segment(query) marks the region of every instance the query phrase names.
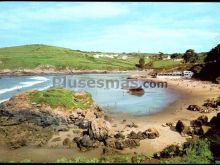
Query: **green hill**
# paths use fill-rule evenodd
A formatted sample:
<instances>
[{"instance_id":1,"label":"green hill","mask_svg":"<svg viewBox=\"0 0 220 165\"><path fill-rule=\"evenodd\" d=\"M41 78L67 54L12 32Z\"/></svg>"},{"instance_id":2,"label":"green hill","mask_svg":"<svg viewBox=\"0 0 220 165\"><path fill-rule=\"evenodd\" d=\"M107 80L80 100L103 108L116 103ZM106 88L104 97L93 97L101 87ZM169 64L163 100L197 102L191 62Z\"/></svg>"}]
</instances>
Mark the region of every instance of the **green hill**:
<instances>
[{"instance_id":1,"label":"green hill","mask_svg":"<svg viewBox=\"0 0 220 165\"><path fill-rule=\"evenodd\" d=\"M68 67L75 69L90 69L111 70L116 69L120 70L135 69L135 65L138 61L138 57L131 57L127 60L118 59L100 58L94 58L93 55L97 53L91 52L85 52L77 50L73 50L65 48L45 45L37 44L32 45L28 45L18 46L12 47L0 48L0 69L32 69L36 68L40 66L49 66L54 67L57 69L64 69Z\"/></svg>"},{"instance_id":2,"label":"green hill","mask_svg":"<svg viewBox=\"0 0 220 165\"><path fill-rule=\"evenodd\" d=\"M102 52L88 52L53 46L44 45L40 44L35 44L31 45L26 45L10 47L0 48L0 70L5 69L16 69L14 70L23 69L32 69L39 68L43 69L53 68L59 70L63 70L69 68L79 70L122 70L132 70L136 69L135 64L137 64L139 60L139 55L136 53L129 53L127 54L123 53L118 55L120 56L113 58L102 57L100 58L95 58L94 55ZM171 60L162 60L160 61L153 61L153 68L167 68L175 66L181 63ZM128 55L128 58L125 60L121 59L121 55ZM145 62L147 63L150 61L149 58L145 58ZM144 53L145 56L149 56L152 54ZM111 53L104 53L107 54L113 54Z\"/></svg>"}]
</instances>

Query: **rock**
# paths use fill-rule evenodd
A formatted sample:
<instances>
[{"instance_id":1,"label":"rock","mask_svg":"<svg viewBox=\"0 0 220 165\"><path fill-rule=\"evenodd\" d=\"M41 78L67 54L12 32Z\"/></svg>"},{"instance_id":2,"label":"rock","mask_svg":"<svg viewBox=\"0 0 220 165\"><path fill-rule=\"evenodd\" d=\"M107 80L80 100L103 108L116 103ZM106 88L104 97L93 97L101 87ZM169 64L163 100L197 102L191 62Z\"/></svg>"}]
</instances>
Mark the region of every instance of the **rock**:
<instances>
[{"instance_id":1,"label":"rock","mask_svg":"<svg viewBox=\"0 0 220 165\"><path fill-rule=\"evenodd\" d=\"M142 139L142 133L140 137L140 134L138 134L133 131L131 131L130 134L127 135L127 138L132 139Z\"/></svg>"},{"instance_id":2,"label":"rock","mask_svg":"<svg viewBox=\"0 0 220 165\"><path fill-rule=\"evenodd\" d=\"M67 125L60 125L56 127L55 126L55 131L64 131L65 132L69 131L69 129Z\"/></svg>"},{"instance_id":3,"label":"rock","mask_svg":"<svg viewBox=\"0 0 220 165\"><path fill-rule=\"evenodd\" d=\"M175 127L176 131L182 134L182 135L187 134L192 134L191 130L192 131L190 128L190 123L181 121L182 120L179 120L176 125Z\"/></svg>"},{"instance_id":4,"label":"rock","mask_svg":"<svg viewBox=\"0 0 220 165\"><path fill-rule=\"evenodd\" d=\"M51 143L52 142L54 142L61 141L61 137L59 137L52 139Z\"/></svg>"},{"instance_id":5,"label":"rock","mask_svg":"<svg viewBox=\"0 0 220 165\"><path fill-rule=\"evenodd\" d=\"M203 126L205 125L201 126L199 134L200 133L202 135L204 135L212 128L208 126Z\"/></svg>"},{"instance_id":6,"label":"rock","mask_svg":"<svg viewBox=\"0 0 220 165\"><path fill-rule=\"evenodd\" d=\"M64 147L65 146L69 146L71 144L71 140L69 138L65 138L63 142Z\"/></svg>"},{"instance_id":7,"label":"rock","mask_svg":"<svg viewBox=\"0 0 220 165\"><path fill-rule=\"evenodd\" d=\"M202 125L206 125L208 122L208 117L204 115L203 115L199 117L195 120L192 120L191 122L191 126L196 127L201 127Z\"/></svg>"},{"instance_id":8,"label":"rock","mask_svg":"<svg viewBox=\"0 0 220 165\"><path fill-rule=\"evenodd\" d=\"M140 96L144 95L144 90L141 86L137 88L130 88L128 89L128 93L132 94L130 95Z\"/></svg>"},{"instance_id":9,"label":"rock","mask_svg":"<svg viewBox=\"0 0 220 165\"><path fill-rule=\"evenodd\" d=\"M204 104L202 105L206 107L216 108L220 105L219 102L220 104L219 98L215 99L213 98L214 99L210 99L206 100Z\"/></svg>"},{"instance_id":10,"label":"rock","mask_svg":"<svg viewBox=\"0 0 220 165\"><path fill-rule=\"evenodd\" d=\"M89 121L86 120L82 120L79 124L79 126L78 124L79 128L84 129L88 129L89 125Z\"/></svg>"},{"instance_id":11,"label":"rock","mask_svg":"<svg viewBox=\"0 0 220 165\"><path fill-rule=\"evenodd\" d=\"M215 116L211 119L209 123L210 123L211 126L219 129L220 127L220 113L218 113L217 116Z\"/></svg>"},{"instance_id":12,"label":"rock","mask_svg":"<svg viewBox=\"0 0 220 165\"><path fill-rule=\"evenodd\" d=\"M122 133L118 133L113 136L117 139L121 138L119 139L125 139L125 137Z\"/></svg>"},{"instance_id":13,"label":"rock","mask_svg":"<svg viewBox=\"0 0 220 165\"><path fill-rule=\"evenodd\" d=\"M109 147L104 147L103 150L103 154L108 155L114 155L118 153L118 151L113 148Z\"/></svg>"},{"instance_id":14,"label":"rock","mask_svg":"<svg viewBox=\"0 0 220 165\"><path fill-rule=\"evenodd\" d=\"M191 111L199 111L200 112L204 110L200 107L201 106L196 105L189 105L187 109Z\"/></svg>"},{"instance_id":15,"label":"rock","mask_svg":"<svg viewBox=\"0 0 220 165\"><path fill-rule=\"evenodd\" d=\"M94 140L102 141L106 140L109 136L110 135L111 127L110 123L106 121L103 119L97 119L91 122L89 122L89 124L88 133L91 139L96 139Z\"/></svg>"},{"instance_id":16,"label":"rock","mask_svg":"<svg viewBox=\"0 0 220 165\"><path fill-rule=\"evenodd\" d=\"M154 128L149 128L151 129L147 129L147 130L143 132L143 135L149 139L154 139L158 137L159 137L159 132Z\"/></svg>"},{"instance_id":17,"label":"rock","mask_svg":"<svg viewBox=\"0 0 220 165\"><path fill-rule=\"evenodd\" d=\"M81 138L77 137L78 138L74 138L74 140L77 144L77 146L81 149L85 148L88 149L94 147L96 147L95 141L91 139L90 139L89 135L85 135Z\"/></svg>"},{"instance_id":18,"label":"rock","mask_svg":"<svg viewBox=\"0 0 220 165\"><path fill-rule=\"evenodd\" d=\"M172 145L168 146L165 148L160 152L154 154L154 158L158 159L159 157L159 159L164 158L172 158L176 156L181 156L182 154L182 148L181 150L180 146L176 145Z\"/></svg>"},{"instance_id":19,"label":"rock","mask_svg":"<svg viewBox=\"0 0 220 165\"><path fill-rule=\"evenodd\" d=\"M138 128L138 126L134 123L132 122L131 124L127 124L126 126L131 128L135 127L133 128Z\"/></svg>"},{"instance_id":20,"label":"rock","mask_svg":"<svg viewBox=\"0 0 220 165\"><path fill-rule=\"evenodd\" d=\"M115 148L119 150L123 150L125 148L123 142L121 141L115 141Z\"/></svg>"},{"instance_id":21,"label":"rock","mask_svg":"<svg viewBox=\"0 0 220 165\"><path fill-rule=\"evenodd\" d=\"M125 148L133 148L139 146L140 146L140 140L134 139L127 139L123 141L123 144Z\"/></svg>"},{"instance_id":22,"label":"rock","mask_svg":"<svg viewBox=\"0 0 220 165\"><path fill-rule=\"evenodd\" d=\"M15 138L10 141L8 143L9 148L14 149L18 149L19 148L27 145L27 141L23 138Z\"/></svg>"}]
</instances>

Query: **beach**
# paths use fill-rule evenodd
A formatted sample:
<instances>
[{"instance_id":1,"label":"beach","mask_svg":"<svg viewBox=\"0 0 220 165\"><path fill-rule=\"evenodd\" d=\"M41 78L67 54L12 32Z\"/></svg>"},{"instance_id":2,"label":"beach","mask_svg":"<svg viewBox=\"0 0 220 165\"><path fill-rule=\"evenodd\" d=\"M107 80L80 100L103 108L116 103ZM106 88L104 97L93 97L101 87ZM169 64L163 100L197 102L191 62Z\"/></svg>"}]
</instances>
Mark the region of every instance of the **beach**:
<instances>
[{"instance_id":1,"label":"beach","mask_svg":"<svg viewBox=\"0 0 220 165\"><path fill-rule=\"evenodd\" d=\"M170 122L175 124L178 120L186 121L190 121L196 119L200 116L205 115L210 119L217 114L217 112L203 113L192 111L187 110L188 105L197 105L202 106L205 100L218 97L220 94L220 85L214 84L210 82L196 80L190 79L189 80L185 79L158 79L152 78L146 77L148 78L141 78L142 80L151 81L166 81L168 84L168 88L176 92L181 93L181 99L179 99L173 103L172 103L161 112L154 114L146 116L126 116L122 119L121 117L117 117L117 115L113 116L112 124L118 126L114 128L115 131L123 129L125 134L129 133L131 130L136 132L145 130L149 128L156 128L160 134L159 138L153 139L149 139L141 141L140 147L133 149L127 149L122 152L124 153L142 153L151 155L156 152L163 150L167 146L173 144L181 144L185 142L187 137L182 136L177 132L171 129L167 126L163 126L167 123ZM120 124L124 118L128 124L129 123L134 122L139 128L124 128L125 124Z\"/></svg>"},{"instance_id":2,"label":"beach","mask_svg":"<svg viewBox=\"0 0 220 165\"><path fill-rule=\"evenodd\" d=\"M127 114L111 113L106 112L108 119L112 126L113 135L119 132L126 136L128 134L132 131L136 132L140 131L142 132L150 128L155 128L159 133L159 137L154 139L145 139L140 141L140 146L131 149L129 148L119 151L120 153L129 154L140 154L151 155L162 150L169 145L173 144L182 145L186 140L186 138L190 138L190 136L184 137L173 129L166 125L166 123L173 123L173 127L178 120L186 121L190 121L198 118L199 116L204 115L208 116L209 120L218 113L216 112L206 113L204 114L199 112L187 110L187 107L192 104L202 106L206 99L215 98L219 96L220 92L220 85L214 84L210 82L201 81L190 79L191 80L182 79L178 79L174 80L170 79L158 79L148 77L145 72L129 72L131 76L135 74L140 79L147 81L160 81L167 82L168 88L171 92L178 93L182 96L179 99L172 103L168 106L162 111L154 114L148 115L142 115L136 116ZM0 152L3 157L8 160L21 160L21 158L28 158L34 161L39 162L49 162L62 157L70 158L77 157L81 156L90 158L95 157L99 157L102 153L102 149L100 148L93 149L85 152L80 151L75 147L71 149L66 149L62 147L62 141L64 139L70 136L77 136L77 133L75 134L72 133L75 127L67 132L61 132L58 134L53 136L52 140L57 137L61 137L61 141L59 141L57 146L50 142L45 146L40 148L26 147L15 150L10 150L1 147ZM129 127L126 125L133 123L138 127ZM47 153L47 157L41 156Z\"/></svg>"}]
</instances>

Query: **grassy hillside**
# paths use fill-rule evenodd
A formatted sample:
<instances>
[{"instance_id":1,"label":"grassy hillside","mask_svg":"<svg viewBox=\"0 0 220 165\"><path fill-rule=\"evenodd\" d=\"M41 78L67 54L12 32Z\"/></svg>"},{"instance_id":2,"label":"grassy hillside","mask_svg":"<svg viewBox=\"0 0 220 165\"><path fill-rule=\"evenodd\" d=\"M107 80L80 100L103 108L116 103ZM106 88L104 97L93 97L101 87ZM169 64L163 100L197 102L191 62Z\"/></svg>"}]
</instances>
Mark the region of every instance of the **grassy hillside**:
<instances>
[{"instance_id":1,"label":"grassy hillside","mask_svg":"<svg viewBox=\"0 0 220 165\"><path fill-rule=\"evenodd\" d=\"M110 70L131 70L136 69L135 65L139 60L139 56L135 56L129 55L129 59L125 60L115 58L113 59L107 58L101 57L103 58L94 58L93 55L97 53L93 52L84 52L77 50L72 50L70 49L45 45L36 44L32 45L27 45L19 46L4 48L0 48L0 70L5 69L33 69L39 67L44 68L53 67L57 69L65 69L68 67L74 69L87 69ZM168 61L157 61L153 66L157 68L169 66L176 65L176 62ZM146 64L148 61L146 58Z\"/></svg>"}]
</instances>

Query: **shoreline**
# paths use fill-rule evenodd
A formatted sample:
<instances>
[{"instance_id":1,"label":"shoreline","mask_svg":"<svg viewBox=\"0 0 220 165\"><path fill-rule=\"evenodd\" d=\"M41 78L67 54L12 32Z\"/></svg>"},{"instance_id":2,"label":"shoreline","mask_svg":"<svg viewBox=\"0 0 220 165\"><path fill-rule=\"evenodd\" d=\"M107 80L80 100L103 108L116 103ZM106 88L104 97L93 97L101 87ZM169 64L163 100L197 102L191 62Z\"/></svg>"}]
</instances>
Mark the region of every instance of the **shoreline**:
<instances>
[{"instance_id":1,"label":"shoreline","mask_svg":"<svg viewBox=\"0 0 220 165\"><path fill-rule=\"evenodd\" d=\"M113 117L114 121L113 124L118 124L120 129L124 128L120 124L121 121L126 118L130 122L134 122L139 127L131 129L124 131L127 133L132 130L136 132L145 130L149 128L155 128L160 132L160 137L152 140L142 140L140 148L134 149L123 151L123 153L127 153L131 154L135 152L139 154L152 154L159 151L163 150L167 146L173 144L181 144L185 142L187 137L183 137L177 132L172 130L168 127L161 126L168 122L175 123L179 120L185 121L189 121L194 120L203 115L207 116L209 120L218 113L216 112L206 113L202 113L194 111L187 110L188 105L197 105L202 106L206 99L215 98L220 95L220 85L213 84L213 83L195 80L169 80L169 79L165 81L167 81L169 85L168 86L169 89L180 94L181 95L179 99L171 103L160 112L153 114L149 115L137 116L125 116L122 118L116 115ZM143 80L162 81L165 79L155 79L147 78L145 79L141 78ZM209 89L212 88L212 90Z\"/></svg>"},{"instance_id":2,"label":"shoreline","mask_svg":"<svg viewBox=\"0 0 220 165\"><path fill-rule=\"evenodd\" d=\"M149 128L156 128L161 136L155 139L150 139L142 140L139 147L131 149L127 148L120 152L124 154L140 154L151 155L156 152L163 150L167 146L173 144L181 144L185 142L187 137L183 137L177 132L170 129L170 127L161 126L168 122L176 123L179 120L193 120L197 118L202 115L208 116L209 120L212 116L216 115L216 112L213 112L206 114L190 111L186 109L190 104L195 104L201 106L206 99L215 97L219 96L220 92L220 85L213 84L209 82L200 81L196 80L169 80L160 79L146 78L143 80L162 81L168 81L168 89L179 94L181 98L171 103L160 112L154 114L148 115L137 116L127 115L117 115L105 113L110 117L110 122L113 127L112 128L114 132L123 131L123 134L127 134L132 131L136 132L145 130ZM54 148L33 148L23 148L16 150L12 151L6 150L0 150L0 153L6 157L12 154L14 155L18 154L20 158L30 158L34 161L51 161L59 156L61 158L65 156L68 158L72 158L74 153L75 157L79 156L92 157L99 157L101 153L101 149L95 149L90 151L84 152L79 151L76 149L71 150L62 148L52 149ZM136 128L130 128L126 127L126 124L130 124L132 122L139 126ZM39 158L40 154L48 154L49 157ZM122 123L123 120L126 120L126 122ZM23 157L26 155L31 157ZM19 158L15 156L14 159ZM214 88L211 91L210 88Z\"/></svg>"},{"instance_id":3,"label":"shoreline","mask_svg":"<svg viewBox=\"0 0 220 165\"><path fill-rule=\"evenodd\" d=\"M34 70L28 69L20 70L16 71L8 70L10 69L6 69L4 70L0 70L0 76L37 76L42 75L40 76L47 75L52 75L73 74L77 75L78 74L101 74L118 73L128 73L135 70L122 71L118 70L49 70L40 70L32 69Z\"/></svg>"}]
</instances>

